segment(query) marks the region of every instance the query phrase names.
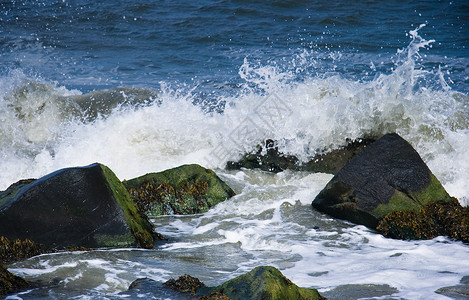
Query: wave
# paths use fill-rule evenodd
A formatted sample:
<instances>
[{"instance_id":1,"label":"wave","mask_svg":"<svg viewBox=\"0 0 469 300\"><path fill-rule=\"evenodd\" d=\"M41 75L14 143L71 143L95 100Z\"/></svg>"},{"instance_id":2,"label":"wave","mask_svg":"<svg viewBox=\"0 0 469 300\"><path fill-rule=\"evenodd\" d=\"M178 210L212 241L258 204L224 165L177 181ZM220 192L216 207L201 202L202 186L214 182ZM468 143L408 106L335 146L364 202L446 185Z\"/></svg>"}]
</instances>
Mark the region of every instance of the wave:
<instances>
[{"instance_id":1,"label":"wave","mask_svg":"<svg viewBox=\"0 0 469 300\"><path fill-rule=\"evenodd\" d=\"M314 52L304 53L291 61L286 68L275 64L251 62L247 57L239 70L239 76L244 84L223 88L223 93L212 92L209 100L203 98L196 87L175 87L163 82L159 90L131 87L122 87L83 94L76 90L69 90L57 84L25 76L20 72L13 72L0 80L0 119L0 151L2 158L0 165L4 171L0 176L0 189L22 178L38 177L60 168L76 165L83 165L98 161L111 167L122 180L186 163L198 163L211 168L223 168L227 160L235 160L265 139L277 139L281 151L294 155L304 161L320 152L325 152L346 144L349 139L380 136L390 132L397 132L412 144L452 195L458 197L462 203L469 204L469 189L465 175L469 172L469 98L467 94L452 90L440 68L424 68L420 51L430 47L433 41L423 39L418 33L419 28L410 32L411 43L394 56L395 65L387 74L376 72L372 79L348 78L337 70L324 73L309 72L305 77L304 70L314 68Z\"/></svg>"}]
</instances>

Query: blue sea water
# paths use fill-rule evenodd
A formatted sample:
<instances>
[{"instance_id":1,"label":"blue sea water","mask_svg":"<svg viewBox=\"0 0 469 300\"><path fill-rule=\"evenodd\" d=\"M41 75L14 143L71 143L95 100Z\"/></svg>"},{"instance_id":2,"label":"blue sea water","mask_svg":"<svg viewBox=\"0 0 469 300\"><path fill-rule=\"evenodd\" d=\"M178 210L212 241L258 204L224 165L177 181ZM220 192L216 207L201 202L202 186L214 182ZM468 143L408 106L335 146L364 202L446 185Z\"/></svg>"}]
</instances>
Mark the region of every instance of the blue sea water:
<instances>
[{"instance_id":1,"label":"blue sea water","mask_svg":"<svg viewBox=\"0 0 469 300\"><path fill-rule=\"evenodd\" d=\"M95 89L110 88L122 85L158 88L160 82L198 83L209 91L229 85L243 84L237 73L245 58L254 63L276 65L281 69L295 72L295 81L326 72L336 72L345 76L361 80L370 80L378 73L389 73L394 68L396 49L405 48L409 42L408 32L423 24L428 24L419 34L426 40L435 39L430 51L423 51L422 67L430 70L441 67L447 78L451 78L453 87L462 92L468 91L467 65L468 49L468 4L464 1L394 1L390 3L383 1L175 1L2 1L0 14L1 74L7 74L13 70L20 70L28 76L39 77L83 92ZM305 52L318 60L317 64L306 63L297 71L291 61Z\"/></svg>"},{"instance_id":2,"label":"blue sea water","mask_svg":"<svg viewBox=\"0 0 469 300\"><path fill-rule=\"evenodd\" d=\"M174 1L64 1L0 1L0 170L0 190L22 178L39 177L64 167L86 165L97 161L108 165L123 180L187 163L198 163L211 168L236 188L238 195L203 215L162 217L154 220L160 232L172 238L172 242L153 251L119 250L50 255L33 258L10 266L13 272L45 285L14 297L23 298L113 298L139 276L161 281L187 273L214 285L263 264L275 265L298 285L317 288L331 298L448 299L434 292L439 288L457 284L462 277L469 275L468 246L440 237L430 241L409 242L388 240L365 228L312 213L309 205L331 176L290 171L272 175L257 171L225 171L225 161L236 159L269 137L278 141L280 150L303 160L346 144L347 140L396 132L410 142L449 192L464 205L469 205L469 6L467 1ZM279 108L273 116L267 109L270 103Z\"/></svg>"}]
</instances>

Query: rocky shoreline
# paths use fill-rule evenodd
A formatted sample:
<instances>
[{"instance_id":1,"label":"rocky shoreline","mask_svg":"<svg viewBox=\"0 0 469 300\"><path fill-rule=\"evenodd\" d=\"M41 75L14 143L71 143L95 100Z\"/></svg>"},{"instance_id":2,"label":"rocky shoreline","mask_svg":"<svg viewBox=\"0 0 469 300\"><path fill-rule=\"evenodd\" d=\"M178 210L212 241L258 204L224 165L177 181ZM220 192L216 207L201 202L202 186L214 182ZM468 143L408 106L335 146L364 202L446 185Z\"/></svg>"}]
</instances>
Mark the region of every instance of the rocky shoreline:
<instances>
[{"instance_id":1,"label":"rocky shoreline","mask_svg":"<svg viewBox=\"0 0 469 300\"><path fill-rule=\"evenodd\" d=\"M152 173L121 182L109 168L98 163L89 166L62 169L38 179L21 180L0 193L0 262L4 264L48 252L103 248L130 247L153 248L156 241L166 240L148 219L160 215L202 213L235 195L234 191L211 170L195 165L185 165L158 173ZM409 143L396 134L389 134L377 139L366 139L350 142L348 146L314 158L308 163L300 164L297 158L279 153L274 141L268 140L253 153L247 154L239 161L228 163L227 168L259 168L271 172L278 172L289 169L313 172L327 172L335 175L312 202L312 208L334 217L364 225L390 238L407 239L430 239L440 235L469 243L469 208L461 206L457 200L449 195ZM202 285L183 292L188 299L284 299L324 299L316 290L299 288L273 267L258 267L246 274L213 288L208 288ZM0 266L0 295L5 295L28 287L28 283ZM166 293L164 289L180 285L176 281L161 285L140 280L133 283L127 293L152 286L155 291ZM242 291L234 284L246 287L266 288L261 292ZM188 276L189 281L197 282L196 278Z\"/></svg>"}]
</instances>

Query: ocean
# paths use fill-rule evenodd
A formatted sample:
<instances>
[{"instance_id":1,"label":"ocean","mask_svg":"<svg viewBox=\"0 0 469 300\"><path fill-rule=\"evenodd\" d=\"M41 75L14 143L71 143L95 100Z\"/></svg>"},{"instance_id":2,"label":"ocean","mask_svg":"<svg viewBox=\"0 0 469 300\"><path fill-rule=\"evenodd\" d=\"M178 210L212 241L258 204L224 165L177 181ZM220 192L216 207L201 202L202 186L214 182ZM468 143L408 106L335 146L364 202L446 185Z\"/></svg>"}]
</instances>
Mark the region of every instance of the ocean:
<instances>
[{"instance_id":1,"label":"ocean","mask_svg":"<svg viewBox=\"0 0 469 300\"><path fill-rule=\"evenodd\" d=\"M236 191L236 196L197 216L162 216L153 220L159 232L171 240L151 250L116 249L42 255L8 265L10 271L40 285L7 298L12 299L119 299L132 281L144 276L161 282L187 273L214 286L263 264L274 266L297 285L314 288L331 299L451 299L434 291L457 283L469 273L469 246L443 237L422 241L389 240L369 229L323 215L311 209L311 202L333 175L292 171L273 173L256 170L225 170L226 161L236 160L268 138L278 141L279 150L303 160L347 144L351 140L396 132L411 143L446 189L465 206L469 205L469 4L465 1L230 1L226 0L178 1L90 1L86 0L34 1L0 1L0 191L22 178L36 178L62 168L101 162L111 168L121 180L193 162L212 169Z\"/></svg>"}]
</instances>

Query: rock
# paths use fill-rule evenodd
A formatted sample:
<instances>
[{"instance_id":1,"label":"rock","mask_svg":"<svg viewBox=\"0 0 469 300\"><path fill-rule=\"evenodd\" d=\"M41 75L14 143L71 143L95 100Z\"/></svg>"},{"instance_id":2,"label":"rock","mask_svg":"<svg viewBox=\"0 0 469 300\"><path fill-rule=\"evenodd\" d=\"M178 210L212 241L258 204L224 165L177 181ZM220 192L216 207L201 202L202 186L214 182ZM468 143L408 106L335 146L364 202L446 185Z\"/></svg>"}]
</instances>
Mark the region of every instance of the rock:
<instances>
[{"instance_id":1,"label":"rock","mask_svg":"<svg viewBox=\"0 0 469 300\"><path fill-rule=\"evenodd\" d=\"M0 238L0 262L9 262L17 260L22 259L28 258L45 252L41 245L38 245L34 242L27 238L23 241L18 239L14 240L10 240L2 235Z\"/></svg>"},{"instance_id":2,"label":"rock","mask_svg":"<svg viewBox=\"0 0 469 300\"><path fill-rule=\"evenodd\" d=\"M430 201L451 201L450 197L438 180L432 173L412 146L397 134L387 134L372 144L368 146L361 152L352 158L331 180L312 202L312 206L317 210L338 218L343 219L372 228L376 228L380 220L390 212L404 210L417 210Z\"/></svg>"},{"instance_id":3,"label":"rock","mask_svg":"<svg viewBox=\"0 0 469 300\"><path fill-rule=\"evenodd\" d=\"M13 293L26 288L29 286L29 283L23 279L11 273L5 268L0 264L0 296L5 296L5 295Z\"/></svg>"},{"instance_id":4,"label":"rock","mask_svg":"<svg viewBox=\"0 0 469 300\"><path fill-rule=\"evenodd\" d=\"M267 266L262 266L256 268L249 272L226 282L216 288L211 292L218 292L234 300L244 300L242 299L259 300L265 299L274 300L281 300L288 299L292 300L299 299L306 299L310 300L317 299L324 299L318 292L316 289L301 288L297 286L284 276L280 271L273 267Z\"/></svg>"},{"instance_id":5,"label":"rock","mask_svg":"<svg viewBox=\"0 0 469 300\"><path fill-rule=\"evenodd\" d=\"M125 247L138 245L145 248L153 248L153 226L144 216L140 215L136 206L131 200L126 189L109 168L100 164L93 164L85 167L69 168L60 170L45 176L26 185L11 198L12 193L5 199L0 200L0 236L4 236L10 239L30 239L37 243L43 244L46 249L56 248L81 247L95 248L100 247Z\"/></svg>"},{"instance_id":6,"label":"rock","mask_svg":"<svg viewBox=\"0 0 469 300\"><path fill-rule=\"evenodd\" d=\"M434 292L436 293L444 295L452 299L458 299L462 300L465 299L469 299L469 276L465 276L460 280L460 284L458 285L446 287L441 288Z\"/></svg>"},{"instance_id":7,"label":"rock","mask_svg":"<svg viewBox=\"0 0 469 300\"><path fill-rule=\"evenodd\" d=\"M469 207L462 207L457 199L453 198L450 202L430 202L421 207L419 210L401 211L395 211L388 214L381 220L377 228L384 236L393 238L406 239L430 239L443 235L458 240L469 243Z\"/></svg>"},{"instance_id":8,"label":"rock","mask_svg":"<svg viewBox=\"0 0 469 300\"><path fill-rule=\"evenodd\" d=\"M352 141L348 141L346 146L331 151L316 155L312 159L305 163L300 163L299 159L294 156L285 154L279 151L275 141L271 140L266 140L264 145L258 145L255 152L245 154L238 162L228 161L226 169L238 169L242 168L253 169L257 168L266 171L277 173L288 169L292 170L303 171L327 173L334 174L348 162L354 156L362 150L368 145L376 140L367 138Z\"/></svg>"},{"instance_id":9,"label":"rock","mask_svg":"<svg viewBox=\"0 0 469 300\"><path fill-rule=\"evenodd\" d=\"M205 212L217 204L235 195L234 191L227 185L211 170L207 169L195 164L182 166L157 173L152 173L130 180L122 182L128 189L133 200L138 206L140 211L151 217L160 215L177 214L192 214Z\"/></svg>"},{"instance_id":10,"label":"rock","mask_svg":"<svg viewBox=\"0 0 469 300\"><path fill-rule=\"evenodd\" d=\"M130 284L129 289L126 291L119 293L119 298L138 299L160 299L183 300L194 300L198 298L190 294L182 293L176 290L166 287L162 283L146 278L139 278Z\"/></svg>"},{"instance_id":11,"label":"rock","mask_svg":"<svg viewBox=\"0 0 469 300\"><path fill-rule=\"evenodd\" d=\"M299 288L283 275L280 271L273 267L263 266L254 269L246 274L237 277L224 283L217 287L207 287L196 278L186 275L179 277L177 280L171 279L162 284L146 278L138 279L131 284L128 291L120 294L130 296L135 295L134 290L137 290L139 295L144 295L150 297L177 299L220 300L261 300L265 299L274 300L306 300L325 299L315 289Z\"/></svg>"},{"instance_id":12,"label":"rock","mask_svg":"<svg viewBox=\"0 0 469 300\"><path fill-rule=\"evenodd\" d=\"M163 283L163 286L176 290L182 293L188 293L192 295L195 295L198 289L202 287L205 287L205 284L201 282L198 278L195 278L189 275L185 274L184 276L180 276L177 280L173 279L168 280L167 282Z\"/></svg>"}]
</instances>

